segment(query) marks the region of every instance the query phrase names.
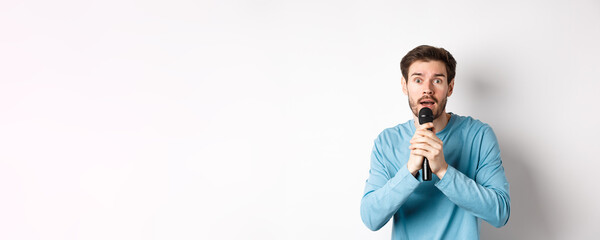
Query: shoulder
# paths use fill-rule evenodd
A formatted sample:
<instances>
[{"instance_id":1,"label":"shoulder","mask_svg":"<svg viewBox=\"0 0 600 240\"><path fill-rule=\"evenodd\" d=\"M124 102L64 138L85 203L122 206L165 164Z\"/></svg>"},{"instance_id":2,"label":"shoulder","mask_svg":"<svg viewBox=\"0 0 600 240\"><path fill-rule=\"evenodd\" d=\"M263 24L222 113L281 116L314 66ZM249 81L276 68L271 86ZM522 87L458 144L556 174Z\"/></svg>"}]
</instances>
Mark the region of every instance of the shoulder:
<instances>
[{"instance_id":1,"label":"shoulder","mask_svg":"<svg viewBox=\"0 0 600 240\"><path fill-rule=\"evenodd\" d=\"M455 118L454 125L454 127L460 129L464 132L466 133L477 134L482 134L488 132L493 132L492 129L489 124L483 122L470 116L462 116L455 114L453 114L452 118Z\"/></svg>"},{"instance_id":2,"label":"shoulder","mask_svg":"<svg viewBox=\"0 0 600 240\"><path fill-rule=\"evenodd\" d=\"M412 137L414 131L414 127L411 122L413 120L409 120L409 121L399 124L393 127L386 128L378 135L375 141L378 143L386 145L401 142L406 139Z\"/></svg>"},{"instance_id":3,"label":"shoulder","mask_svg":"<svg viewBox=\"0 0 600 240\"><path fill-rule=\"evenodd\" d=\"M483 143L492 144L497 144L497 138L491 126L490 125L479 120L469 116L465 116L453 115L456 119L454 126L456 131L462 133L462 136L466 138L476 142L478 141Z\"/></svg>"}]
</instances>

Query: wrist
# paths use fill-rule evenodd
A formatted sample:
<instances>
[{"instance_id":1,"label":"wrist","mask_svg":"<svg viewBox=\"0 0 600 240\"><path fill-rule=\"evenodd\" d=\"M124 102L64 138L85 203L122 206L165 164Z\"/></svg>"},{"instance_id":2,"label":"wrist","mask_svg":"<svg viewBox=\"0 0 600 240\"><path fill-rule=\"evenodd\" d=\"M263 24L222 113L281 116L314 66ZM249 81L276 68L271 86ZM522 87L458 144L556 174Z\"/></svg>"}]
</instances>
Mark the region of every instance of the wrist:
<instances>
[{"instance_id":1,"label":"wrist","mask_svg":"<svg viewBox=\"0 0 600 240\"><path fill-rule=\"evenodd\" d=\"M444 166L439 169L435 172L433 173L440 179L442 179L446 172L447 172L448 164L446 163L444 163Z\"/></svg>"},{"instance_id":2,"label":"wrist","mask_svg":"<svg viewBox=\"0 0 600 240\"><path fill-rule=\"evenodd\" d=\"M416 176L417 172L418 174L419 168L414 167L407 163L407 170L414 176Z\"/></svg>"}]
</instances>

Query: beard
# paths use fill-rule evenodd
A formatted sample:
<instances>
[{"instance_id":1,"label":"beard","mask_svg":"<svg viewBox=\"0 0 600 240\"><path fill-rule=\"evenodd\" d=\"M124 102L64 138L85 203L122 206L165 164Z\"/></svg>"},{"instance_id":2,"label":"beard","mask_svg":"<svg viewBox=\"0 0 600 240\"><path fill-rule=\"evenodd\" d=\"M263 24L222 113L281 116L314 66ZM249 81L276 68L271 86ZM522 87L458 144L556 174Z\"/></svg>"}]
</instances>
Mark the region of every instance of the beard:
<instances>
[{"instance_id":1,"label":"beard","mask_svg":"<svg viewBox=\"0 0 600 240\"><path fill-rule=\"evenodd\" d=\"M441 102L440 102L433 96L424 96L420 98L415 102L413 102L409 94L408 98L409 102L409 106L413 112L414 116L418 117L419 108L420 106L419 102L420 102L425 99L429 99L434 101L436 106L436 110L432 109L434 114L434 119L436 119L445 113L445 109L447 101L447 97L443 98Z\"/></svg>"}]
</instances>

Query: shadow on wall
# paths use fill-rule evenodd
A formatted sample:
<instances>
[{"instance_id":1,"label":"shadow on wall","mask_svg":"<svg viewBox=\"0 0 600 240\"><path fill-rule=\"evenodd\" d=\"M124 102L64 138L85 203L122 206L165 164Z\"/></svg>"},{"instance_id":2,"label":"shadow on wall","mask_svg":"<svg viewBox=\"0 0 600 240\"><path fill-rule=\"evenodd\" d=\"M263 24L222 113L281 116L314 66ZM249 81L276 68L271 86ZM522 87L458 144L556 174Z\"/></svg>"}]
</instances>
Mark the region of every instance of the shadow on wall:
<instances>
[{"instance_id":1,"label":"shadow on wall","mask_svg":"<svg viewBox=\"0 0 600 240\"><path fill-rule=\"evenodd\" d=\"M536 155L523 151L523 138L512 136L508 139L499 139L505 171L510 184L511 208L511 214L507 225L499 229L492 226L487 223L482 223L481 235L481 239L553 239L553 231L549 228L546 220L549 216L545 213L552 211L544 207L543 199L540 196L537 182L532 176L533 172L532 168L526 164L527 159Z\"/></svg>"},{"instance_id":2,"label":"shadow on wall","mask_svg":"<svg viewBox=\"0 0 600 240\"><path fill-rule=\"evenodd\" d=\"M468 99L478 99L470 102L469 111L477 114L478 118L489 123L494 128L500 144L504 168L510 185L511 207L511 214L507 225L498 229L483 221L481 231L481 239L553 239L553 230L549 228L546 219L553 210L545 207L544 200L540 196L539 179L535 179L534 167L527 160L536 156L535 149L527 149L527 137L519 135L519 131L511 128L511 121L517 123L515 116L518 111L510 104L511 92L510 81L501 81L508 76L497 75L490 77L489 72L497 72L498 65L494 64L494 68L480 67L461 80L466 81L461 85L468 89L464 90ZM503 126L498 128L493 126Z\"/></svg>"}]
</instances>

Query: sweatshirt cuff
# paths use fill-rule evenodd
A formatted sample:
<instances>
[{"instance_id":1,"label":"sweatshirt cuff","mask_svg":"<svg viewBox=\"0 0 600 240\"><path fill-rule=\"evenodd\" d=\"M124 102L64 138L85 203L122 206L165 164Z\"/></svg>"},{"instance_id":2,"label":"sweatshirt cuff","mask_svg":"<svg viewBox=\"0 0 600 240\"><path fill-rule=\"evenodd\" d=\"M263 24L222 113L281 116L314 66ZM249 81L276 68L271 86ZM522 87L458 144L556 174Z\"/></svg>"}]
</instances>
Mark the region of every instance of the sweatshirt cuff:
<instances>
[{"instance_id":1,"label":"sweatshirt cuff","mask_svg":"<svg viewBox=\"0 0 600 240\"><path fill-rule=\"evenodd\" d=\"M403 186L410 188L416 188L419 184L421 182L410 173L405 165L401 168L391 180L392 186L395 187L399 184L402 183Z\"/></svg>"},{"instance_id":2,"label":"sweatshirt cuff","mask_svg":"<svg viewBox=\"0 0 600 240\"><path fill-rule=\"evenodd\" d=\"M444 174L443 178L438 181L435 185L438 189L442 190L448 186L455 178L458 170L457 170L453 167L449 165L448 166L448 167L445 174Z\"/></svg>"}]
</instances>

